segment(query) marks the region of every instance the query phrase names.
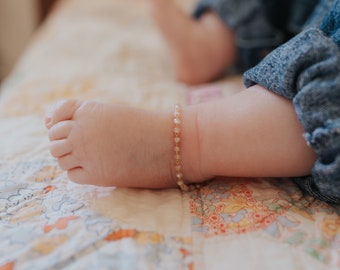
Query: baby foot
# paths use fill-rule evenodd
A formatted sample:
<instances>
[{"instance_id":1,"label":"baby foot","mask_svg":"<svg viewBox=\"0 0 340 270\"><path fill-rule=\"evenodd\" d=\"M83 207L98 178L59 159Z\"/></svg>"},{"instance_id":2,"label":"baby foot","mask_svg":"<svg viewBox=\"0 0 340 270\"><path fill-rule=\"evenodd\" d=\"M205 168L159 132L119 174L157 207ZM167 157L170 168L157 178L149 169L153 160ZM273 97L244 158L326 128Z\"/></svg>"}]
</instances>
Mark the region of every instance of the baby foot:
<instances>
[{"instance_id":1,"label":"baby foot","mask_svg":"<svg viewBox=\"0 0 340 270\"><path fill-rule=\"evenodd\" d=\"M50 152L58 161L60 167L68 173L68 177L76 183L106 186L159 188L175 186L176 182L171 169L172 165L173 150L171 124L171 117L169 113L154 113L138 109L133 109L128 107L94 102L85 102L77 100L62 101L51 113L46 116L46 125L50 141Z\"/></svg>"},{"instance_id":2,"label":"baby foot","mask_svg":"<svg viewBox=\"0 0 340 270\"><path fill-rule=\"evenodd\" d=\"M211 11L205 12L200 19L196 20L180 8L174 1L168 0L148 0L150 5L151 14L166 42L169 48L175 71L177 78L185 83L192 84L200 84L209 82L216 79L221 75L236 62L236 53L235 38L233 30L227 26L215 12Z\"/></svg>"}]
</instances>

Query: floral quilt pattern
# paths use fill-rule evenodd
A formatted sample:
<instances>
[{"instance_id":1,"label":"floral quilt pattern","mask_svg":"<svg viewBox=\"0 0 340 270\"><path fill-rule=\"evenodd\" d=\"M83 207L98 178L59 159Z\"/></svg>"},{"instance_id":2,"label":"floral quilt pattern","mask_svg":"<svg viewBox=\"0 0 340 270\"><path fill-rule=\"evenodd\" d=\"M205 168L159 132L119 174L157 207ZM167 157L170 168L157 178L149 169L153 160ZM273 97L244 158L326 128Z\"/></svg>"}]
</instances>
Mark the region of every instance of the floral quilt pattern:
<instances>
[{"instance_id":1,"label":"floral quilt pattern","mask_svg":"<svg viewBox=\"0 0 340 270\"><path fill-rule=\"evenodd\" d=\"M167 52L163 42L145 7L145 1L131 0L60 0L49 18L39 30L12 73L0 88L0 270L23 269L192 269L242 269L263 270L340 269L340 224L339 207L326 204L305 195L288 179L217 178L208 182L198 190L182 193L178 190L151 191L147 190L126 190L110 188L81 187L71 183L57 165L56 161L49 155L47 133L43 123L44 112L59 99L72 98L92 99L152 109L169 109L176 103L193 104L227 96L240 89L241 81L239 77L226 79L213 84L195 87L189 87L177 82L174 78ZM179 1L189 11L195 0Z\"/></svg>"}]
</instances>

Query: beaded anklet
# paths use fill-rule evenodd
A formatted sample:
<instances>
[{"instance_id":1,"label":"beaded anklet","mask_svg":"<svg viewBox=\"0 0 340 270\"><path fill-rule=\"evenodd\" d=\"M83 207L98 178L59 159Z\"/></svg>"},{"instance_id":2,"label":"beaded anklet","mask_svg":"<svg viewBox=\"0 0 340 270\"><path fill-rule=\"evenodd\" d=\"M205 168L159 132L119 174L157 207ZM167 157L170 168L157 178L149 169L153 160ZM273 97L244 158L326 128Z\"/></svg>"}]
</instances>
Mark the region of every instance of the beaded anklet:
<instances>
[{"instance_id":1,"label":"beaded anklet","mask_svg":"<svg viewBox=\"0 0 340 270\"><path fill-rule=\"evenodd\" d=\"M174 125L174 137L175 167L175 173L177 180L177 184L180 189L184 192L188 191L193 190L200 187L201 186L197 184L195 185L188 185L184 183L181 165L180 148L180 139L181 141L180 134L181 114L180 107L177 103L175 106L174 113L174 119L173 117Z\"/></svg>"}]
</instances>

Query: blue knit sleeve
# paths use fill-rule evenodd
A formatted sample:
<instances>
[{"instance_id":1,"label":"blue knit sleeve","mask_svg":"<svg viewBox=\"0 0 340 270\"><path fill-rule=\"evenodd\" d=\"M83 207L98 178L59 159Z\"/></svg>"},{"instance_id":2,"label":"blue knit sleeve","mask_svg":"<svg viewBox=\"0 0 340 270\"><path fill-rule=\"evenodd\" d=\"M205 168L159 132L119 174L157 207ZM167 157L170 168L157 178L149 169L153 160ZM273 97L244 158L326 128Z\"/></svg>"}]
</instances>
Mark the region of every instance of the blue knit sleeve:
<instances>
[{"instance_id":1,"label":"blue knit sleeve","mask_svg":"<svg viewBox=\"0 0 340 270\"><path fill-rule=\"evenodd\" d=\"M320 29L313 28L306 30L272 52L260 64L244 73L244 82L247 87L255 84L259 84L272 91L293 101L296 113L305 131L306 142L317 152L318 158L309 176L299 178L295 178L296 183L303 189L315 197L330 202L340 204L340 46L340 1L337 0L331 11L321 25Z\"/></svg>"},{"instance_id":2,"label":"blue knit sleeve","mask_svg":"<svg viewBox=\"0 0 340 270\"><path fill-rule=\"evenodd\" d=\"M221 18L226 24L232 28L236 28L241 25L246 23L251 20L254 21L256 20L255 15L262 12L260 2L256 0L200 0L198 3L194 12L194 17L200 17L207 9L211 9L215 11Z\"/></svg>"},{"instance_id":3,"label":"blue knit sleeve","mask_svg":"<svg viewBox=\"0 0 340 270\"><path fill-rule=\"evenodd\" d=\"M198 3L193 15L197 19L208 10L212 10L216 12L226 25L235 31L236 37L236 45L239 51L239 62L237 67L240 71L244 71L256 65L267 53L283 43L285 38L282 32L277 29L271 24L265 11L266 11L262 2L257 0L200 0Z\"/></svg>"}]
</instances>

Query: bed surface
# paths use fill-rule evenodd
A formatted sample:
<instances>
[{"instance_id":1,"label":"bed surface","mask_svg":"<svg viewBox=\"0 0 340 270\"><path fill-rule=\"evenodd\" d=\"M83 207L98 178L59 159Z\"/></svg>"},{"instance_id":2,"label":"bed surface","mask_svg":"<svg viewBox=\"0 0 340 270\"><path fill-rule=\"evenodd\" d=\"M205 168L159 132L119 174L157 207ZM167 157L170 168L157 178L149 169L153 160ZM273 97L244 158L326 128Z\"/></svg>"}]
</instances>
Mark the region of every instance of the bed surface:
<instances>
[{"instance_id":1,"label":"bed surface","mask_svg":"<svg viewBox=\"0 0 340 270\"><path fill-rule=\"evenodd\" d=\"M142 1L132 0L63 0L57 5L47 21L37 33L13 72L1 87L0 102L0 269L161 269L340 269L340 220L337 208L302 194L295 184L287 179L214 179L199 190L183 193L176 189L154 191L150 190L119 189L77 185L68 180L48 151L47 131L44 127L44 114L57 100L74 97L135 106L147 109L169 109L176 103L186 104L200 102L213 98L227 97L242 85L240 79L231 77L212 84L192 88L175 81L166 48ZM193 1L182 1L188 11Z\"/></svg>"}]
</instances>

